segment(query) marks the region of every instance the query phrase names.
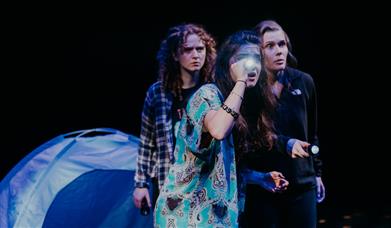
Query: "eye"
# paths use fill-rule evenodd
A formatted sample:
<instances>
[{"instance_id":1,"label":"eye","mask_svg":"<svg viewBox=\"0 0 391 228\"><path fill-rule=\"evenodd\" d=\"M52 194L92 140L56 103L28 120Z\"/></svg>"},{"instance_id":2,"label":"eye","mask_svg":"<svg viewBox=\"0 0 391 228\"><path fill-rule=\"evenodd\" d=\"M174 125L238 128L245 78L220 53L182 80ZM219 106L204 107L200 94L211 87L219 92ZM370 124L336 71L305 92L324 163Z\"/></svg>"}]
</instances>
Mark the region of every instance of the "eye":
<instances>
[{"instance_id":1,"label":"eye","mask_svg":"<svg viewBox=\"0 0 391 228\"><path fill-rule=\"evenodd\" d=\"M183 50L184 52L188 53L192 51L194 49L191 47L184 47Z\"/></svg>"},{"instance_id":2,"label":"eye","mask_svg":"<svg viewBox=\"0 0 391 228\"><path fill-rule=\"evenodd\" d=\"M264 48L271 49L273 48L274 44L272 43L267 43L264 47Z\"/></svg>"},{"instance_id":3,"label":"eye","mask_svg":"<svg viewBox=\"0 0 391 228\"><path fill-rule=\"evenodd\" d=\"M261 55L257 54L254 54L253 57L256 62L259 63L261 62Z\"/></svg>"},{"instance_id":4,"label":"eye","mask_svg":"<svg viewBox=\"0 0 391 228\"><path fill-rule=\"evenodd\" d=\"M279 47L285 47L286 46L286 42L284 41L280 41L278 44Z\"/></svg>"},{"instance_id":5,"label":"eye","mask_svg":"<svg viewBox=\"0 0 391 228\"><path fill-rule=\"evenodd\" d=\"M198 47L196 48L197 52L203 52L205 49L205 47Z\"/></svg>"},{"instance_id":6,"label":"eye","mask_svg":"<svg viewBox=\"0 0 391 228\"><path fill-rule=\"evenodd\" d=\"M238 61L242 59L246 58L250 55L246 54L238 54L235 59Z\"/></svg>"},{"instance_id":7,"label":"eye","mask_svg":"<svg viewBox=\"0 0 391 228\"><path fill-rule=\"evenodd\" d=\"M243 59L248 58L253 59L256 63L260 63L261 56L259 54L255 54L248 53L244 54L239 54L233 57L234 61L235 62L239 61Z\"/></svg>"}]
</instances>

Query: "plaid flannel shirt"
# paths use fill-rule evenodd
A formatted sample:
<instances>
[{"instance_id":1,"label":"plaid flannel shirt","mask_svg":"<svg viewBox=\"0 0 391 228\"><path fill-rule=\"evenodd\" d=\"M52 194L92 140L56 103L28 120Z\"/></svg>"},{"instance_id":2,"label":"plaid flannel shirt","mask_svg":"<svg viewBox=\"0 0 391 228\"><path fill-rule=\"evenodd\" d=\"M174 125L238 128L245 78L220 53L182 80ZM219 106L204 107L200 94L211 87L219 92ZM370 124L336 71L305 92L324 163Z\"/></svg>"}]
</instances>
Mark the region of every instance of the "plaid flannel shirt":
<instances>
[{"instance_id":1,"label":"plaid flannel shirt","mask_svg":"<svg viewBox=\"0 0 391 228\"><path fill-rule=\"evenodd\" d=\"M173 95L169 92L164 91L163 84L159 81L150 86L147 92L142 113L141 125L140 142L136 171L134 179L135 181L135 187L149 187L149 179L154 177L158 179L159 188L163 186L164 180L168 173L170 165L173 160L173 153L174 149L172 127L172 119L171 110L173 102Z\"/></svg>"}]
</instances>

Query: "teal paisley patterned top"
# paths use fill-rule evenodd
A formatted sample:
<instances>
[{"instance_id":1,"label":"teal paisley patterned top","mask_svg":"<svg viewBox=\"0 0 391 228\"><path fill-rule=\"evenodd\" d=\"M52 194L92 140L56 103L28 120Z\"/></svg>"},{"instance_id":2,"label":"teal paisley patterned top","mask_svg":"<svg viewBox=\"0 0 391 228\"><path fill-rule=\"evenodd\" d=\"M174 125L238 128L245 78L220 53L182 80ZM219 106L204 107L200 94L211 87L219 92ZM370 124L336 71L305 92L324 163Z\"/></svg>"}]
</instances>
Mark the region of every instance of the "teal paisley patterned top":
<instances>
[{"instance_id":1,"label":"teal paisley patterned top","mask_svg":"<svg viewBox=\"0 0 391 228\"><path fill-rule=\"evenodd\" d=\"M233 144L231 135L222 140L212 139L208 133L203 132L203 121L206 114L211 110L218 110L221 105L221 94L217 87L213 84L207 84L201 87L190 99L186 108L186 112L181 121L174 154L175 161L171 168L158 197L155 209L155 227L237 227L238 213L236 168Z\"/></svg>"}]
</instances>

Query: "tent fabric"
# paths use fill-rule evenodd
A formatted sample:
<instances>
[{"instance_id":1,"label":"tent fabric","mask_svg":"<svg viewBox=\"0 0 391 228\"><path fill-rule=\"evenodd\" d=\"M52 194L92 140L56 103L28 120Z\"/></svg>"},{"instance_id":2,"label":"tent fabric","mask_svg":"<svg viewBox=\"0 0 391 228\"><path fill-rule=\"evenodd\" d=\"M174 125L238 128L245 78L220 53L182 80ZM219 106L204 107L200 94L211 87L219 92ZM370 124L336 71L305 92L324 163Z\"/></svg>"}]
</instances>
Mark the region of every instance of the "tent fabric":
<instances>
[{"instance_id":1,"label":"tent fabric","mask_svg":"<svg viewBox=\"0 0 391 228\"><path fill-rule=\"evenodd\" d=\"M134 172L136 165L139 138L114 129L106 128L98 128L73 132L59 136L45 143L30 153L16 165L0 183L0 227L128 227L139 227L152 226L152 215L146 216L141 216L138 209L134 207L131 197Z\"/></svg>"}]
</instances>

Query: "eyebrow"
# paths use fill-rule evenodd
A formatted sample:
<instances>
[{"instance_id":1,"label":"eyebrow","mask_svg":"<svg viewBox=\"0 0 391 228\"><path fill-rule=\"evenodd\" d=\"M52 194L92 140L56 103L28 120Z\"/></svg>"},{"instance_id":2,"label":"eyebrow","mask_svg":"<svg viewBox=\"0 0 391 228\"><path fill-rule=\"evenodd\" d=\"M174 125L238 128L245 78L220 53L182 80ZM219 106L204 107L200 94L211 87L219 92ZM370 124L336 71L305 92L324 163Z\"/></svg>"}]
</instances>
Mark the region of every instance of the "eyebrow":
<instances>
[{"instance_id":1,"label":"eyebrow","mask_svg":"<svg viewBox=\"0 0 391 228\"><path fill-rule=\"evenodd\" d=\"M190 46L183 45L183 48L202 48L206 46L203 44L199 44L201 45L193 45L195 46L188 45Z\"/></svg>"},{"instance_id":2,"label":"eyebrow","mask_svg":"<svg viewBox=\"0 0 391 228\"><path fill-rule=\"evenodd\" d=\"M252 50L246 49L248 50L241 50L236 53L241 55L245 54L258 54L261 52L258 50Z\"/></svg>"},{"instance_id":3,"label":"eyebrow","mask_svg":"<svg viewBox=\"0 0 391 228\"><path fill-rule=\"evenodd\" d=\"M276 41L274 40L266 41L265 44L274 43L278 43L283 41L286 42L286 40L285 39L281 39Z\"/></svg>"}]
</instances>

